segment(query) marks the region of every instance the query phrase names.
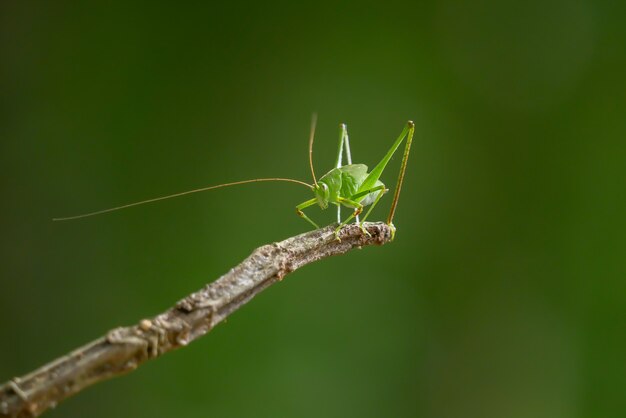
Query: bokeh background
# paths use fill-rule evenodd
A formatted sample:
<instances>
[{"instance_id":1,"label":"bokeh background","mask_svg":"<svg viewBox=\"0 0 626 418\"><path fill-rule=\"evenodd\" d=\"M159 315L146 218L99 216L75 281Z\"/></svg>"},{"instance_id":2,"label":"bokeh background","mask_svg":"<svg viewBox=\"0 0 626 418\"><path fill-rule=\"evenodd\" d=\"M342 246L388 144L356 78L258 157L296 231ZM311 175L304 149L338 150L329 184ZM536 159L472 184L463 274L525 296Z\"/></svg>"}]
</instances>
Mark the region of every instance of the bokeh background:
<instances>
[{"instance_id":1,"label":"bokeh background","mask_svg":"<svg viewBox=\"0 0 626 418\"><path fill-rule=\"evenodd\" d=\"M381 248L368 248L306 267L265 292L200 341L147 364L128 376L98 385L59 406L49 417L547 417L623 417L626 413L626 195L626 35L624 2L584 0L393 2L117 2L2 2L0 9L0 215L0 381L23 374L118 326L158 313L233 267L257 247L310 229L293 210L309 193L291 184L257 184L178 199L79 221L53 224L51 217L70 215L211 184L271 175L309 179L306 148L311 113L319 112L315 160L319 174L332 167L340 122L348 123L355 161L374 166L410 118L416 122L417 132L396 219L397 241ZM325 225L334 221L334 212L312 208L309 215ZM395 182L400 158L396 156L382 178L389 186ZM385 219L390 196L377 209L372 219Z\"/></svg>"}]
</instances>

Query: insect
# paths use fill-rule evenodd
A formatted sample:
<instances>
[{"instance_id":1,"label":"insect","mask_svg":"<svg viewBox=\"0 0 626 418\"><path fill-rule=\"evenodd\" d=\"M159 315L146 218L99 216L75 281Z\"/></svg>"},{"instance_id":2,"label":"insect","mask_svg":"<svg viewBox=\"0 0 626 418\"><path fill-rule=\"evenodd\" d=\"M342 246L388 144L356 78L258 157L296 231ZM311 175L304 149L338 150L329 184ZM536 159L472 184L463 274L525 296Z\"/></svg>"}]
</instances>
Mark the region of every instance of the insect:
<instances>
[{"instance_id":1,"label":"insect","mask_svg":"<svg viewBox=\"0 0 626 418\"><path fill-rule=\"evenodd\" d=\"M369 234L362 225L381 198L388 190L379 179L390 160L404 139L407 139L391 208L386 222L391 228L393 240L395 233L395 227L392 223L404 178L414 131L414 123L409 121L382 160L369 173L367 165L361 164L352 164L352 159L347 128L345 124L340 124L339 144L335 167L318 179L315 174L313 163L313 146L317 115L313 115L309 140L309 164L313 180L313 184L290 178L259 178L215 185L159 197L74 216L52 219L56 221L62 221L88 217L153 202L214 189L257 182L279 181L300 184L310 189L313 193L314 197L296 206L296 213L316 228L320 226L304 213L303 209L317 204L322 209L327 209L330 203L337 206L337 219L338 225L334 231L336 239L339 239L339 230L354 218L364 234ZM341 221L341 209L342 205L354 210L345 220ZM371 206L362 219L358 219L365 206ZM343 165L344 154L348 165Z\"/></svg>"}]
</instances>

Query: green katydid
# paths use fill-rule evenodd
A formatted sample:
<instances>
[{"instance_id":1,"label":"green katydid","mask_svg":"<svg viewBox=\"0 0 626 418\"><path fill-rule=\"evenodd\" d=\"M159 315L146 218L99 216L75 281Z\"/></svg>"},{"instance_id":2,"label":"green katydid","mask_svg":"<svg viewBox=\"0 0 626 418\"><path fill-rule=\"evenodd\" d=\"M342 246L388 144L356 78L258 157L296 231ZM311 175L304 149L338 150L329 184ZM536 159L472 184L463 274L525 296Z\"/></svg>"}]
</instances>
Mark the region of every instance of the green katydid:
<instances>
[{"instance_id":1,"label":"green katydid","mask_svg":"<svg viewBox=\"0 0 626 418\"><path fill-rule=\"evenodd\" d=\"M296 206L296 213L316 228L320 227L304 213L303 209L318 204L322 210L328 208L329 204L337 205L337 219L338 225L334 232L337 239L339 239L339 230L355 218L363 233L368 234L362 224L382 197L388 190L379 179L388 163L404 139L407 139L392 204L386 223L392 228L392 240L395 234L395 228L392 223L403 181L414 131L414 125L412 121L408 123L387 153L371 172L367 173L368 167L363 164L352 164L348 133L345 123L340 125L340 134L338 152L334 168L318 179L316 178L312 157L316 118L315 114L312 121L309 142L309 163L313 180L313 184L289 178L260 178L215 185L150 199L79 215L52 219L58 221L82 218L119 210L134 206L194 193L225 187L256 182L278 181L289 182L303 185L312 190L315 197ZM355 210L345 220L341 222L341 205ZM371 206L361 220L358 219L365 206ZM343 165L343 157L345 153L347 165Z\"/></svg>"}]
</instances>

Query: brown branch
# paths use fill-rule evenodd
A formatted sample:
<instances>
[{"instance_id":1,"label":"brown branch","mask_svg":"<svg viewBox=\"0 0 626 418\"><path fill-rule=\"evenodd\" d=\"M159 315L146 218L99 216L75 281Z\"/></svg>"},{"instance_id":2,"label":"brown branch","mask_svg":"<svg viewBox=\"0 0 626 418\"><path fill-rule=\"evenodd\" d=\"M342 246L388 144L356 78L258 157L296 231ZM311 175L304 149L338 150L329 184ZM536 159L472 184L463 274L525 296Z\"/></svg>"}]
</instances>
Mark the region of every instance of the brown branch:
<instances>
[{"instance_id":1,"label":"brown branch","mask_svg":"<svg viewBox=\"0 0 626 418\"><path fill-rule=\"evenodd\" d=\"M362 233L358 226L352 224L345 227L340 231L341 242L335 239L332 226L309 232L258 248L243 262L215 281L178 302L175 306L163 313L132 326L113 329L104 336L20 378L14 378L0 387L0 417L36 417L61 401L98 382L132 371L144 362L177 348L182 347L208 332L216 325L259 293L291 272L307 264L326 257L342 254L352 249L374 244L381 245L391 240L391 228L385 223L364 223L369 236Z\"/></svg>"}]
</instances>

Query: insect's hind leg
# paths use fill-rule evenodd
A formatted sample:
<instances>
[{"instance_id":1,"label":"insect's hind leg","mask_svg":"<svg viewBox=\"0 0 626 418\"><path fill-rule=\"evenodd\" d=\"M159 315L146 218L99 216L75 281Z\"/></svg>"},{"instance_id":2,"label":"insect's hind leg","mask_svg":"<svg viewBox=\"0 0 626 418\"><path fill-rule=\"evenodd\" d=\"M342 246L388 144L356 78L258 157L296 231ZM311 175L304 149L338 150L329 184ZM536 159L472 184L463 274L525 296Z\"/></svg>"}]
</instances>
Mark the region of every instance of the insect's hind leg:
<instances>
[{"instance_id":1,"label":"insect's hind leg","mask_svg":"<svg viewBox=\"0 0 626 418\"><path fill-rule=\"evenodd\" d=\"M355 208L354 212L338 225L334 232L336 238L339 242L340 240L338 232L342 228L361 213L363 209L363 205L355 201L349 199L343 198L338 198L338 201L341 203L347 204Z\"/></svg>"},{"instance_id":2,"label":"insect's hind leg","mask_svg":"<svg viewBox=\"0 0 626 418\"><path fill-rule=\"evenodd\" d=\"M346 124L342 123L340 126L338 149L335 165L336 169L343 165L343 155L345 149L347 163L352 165L352 162L349 144L349 139Z\"/></svg>"},{"instance_id":3,"label":"insect's hind leg","mask_svg":"<svg viewBox=\"0 0 626 418\"><path fill-rule=\"evenodd\" d=\"M343 124L344 130L344 149L346 156L346 160L348 165L351 165L352 163L351 151L350 147L349 136L347 130L347 128L345 124Z\"/></svg>"},{"instance_id":4,"label":"insect's hind leg","mask_svg":"<svg viewBox=\"0 0 626 418\"><path fill-rule=\"evenodd\" d=\"M352 161L349 137L346 124L342 123L340 126L340 137L339 142L338 153L335 167L338 168L343 165L343 156L345 152L346 161L348 165L352 165ZM337 222L341 224L341 205L338 205L337 216ZM355 217L357 223L360 223L358 214Z\"/></svg>"},{"instance_id":5,"label":"insect's hind leg","mask_svg":"<svg viewBox=\"0 0 626 418\"><path fill-rule=\"evenodd\" d=\"M364 234L370 236L369 232L364 228L363 224L378 202L381 198L388 190L384 185L380 185L375 187L356 194L350 197L353 200L360 200L366 196L377 191L378 191L376 198L364 216L360 223L357 216L357 223Z\"/></svg>"},{"instance_id":6,"label":"insect's hind leg","mask_svg":"<svg viewBox=\"0 0 626 418\"><path fill-rule=\"evenodd\" d=\"M364 216L362 222L364 222L377 204L381 198L381 197L389 190L384 188L384 186L380 186L382 187L379 191L376 198Z\"/></svg>"},{"instance_id":7,"label":"insect's hind leg","mask_svg":"<svg viewBox=\"0 0 626 418\"><path fill-rule=\"evenodd\" d=\"M415 127L413 122L409 121L407 125L408 129L407 141L406 142L400 170L398 178L390 211L388 216L387 223L390 227L392 232L391 239L393 240L395 236L395 227L392 222L399 197L405 173L411 145L413 139L414 131Z\"/></svg>"},{"instance_id":8,"label":"insect's hind leg","mask_svg":"<svg viewBox=\"0 0 626 418\"><path fill-rule=\"evenodd\" d=\"M338 149L335 163L335 167L338 168L342 166L343 162L343 153L344 139L347 135L347 126L343 123L341 123L340 126L339 138ZM337 204L337 223L341 225L341 205Z\"/></svg>"}]
</instances>

